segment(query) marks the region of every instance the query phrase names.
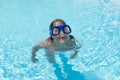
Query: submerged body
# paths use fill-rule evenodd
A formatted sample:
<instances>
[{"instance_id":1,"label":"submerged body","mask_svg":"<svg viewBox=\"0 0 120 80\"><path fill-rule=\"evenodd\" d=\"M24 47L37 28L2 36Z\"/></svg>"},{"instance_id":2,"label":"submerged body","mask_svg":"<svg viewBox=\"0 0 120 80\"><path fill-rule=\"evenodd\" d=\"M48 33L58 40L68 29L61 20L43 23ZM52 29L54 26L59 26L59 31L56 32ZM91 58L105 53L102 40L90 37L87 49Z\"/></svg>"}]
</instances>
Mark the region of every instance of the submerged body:
<instances>
[{"instance_id":1,"label":"submerged body","mask_svg":"<svg viewBox=\"0 0 120 80\"><path fill-rule=\"evenodd\" d=\"M66 42L62 43L59 43L55 42L57 43L52 43L48 42L49 46L45 47L45 49L52 52L65 51L71 50L75 48L76 46L75 40L74 39L70 40L72 39L68 39Z\"/></svg>"},{"instance_id":2,"label":"submerged body","mask_svg":"<svg viewBox=\"0 0 120 80\"><path fill-rule=\"evenodd\" d=\"M75 39L72 35L68 35L71 33L71 29L68 24L67 26L64 21L59 19L55 20L50 24L50 37L45 41L40 43L33 47L32 52L32 58L31 58L33 62L35 62L39 60L35 58L36 55L35 54L39 49L44 48L46 53L46 55L48 59L49 62L52 63L54 62L54 53L61 51L63 52L66 51L70 50L74 50L74 54L71 55L71 58L74 58L77 54L78 50L81 46L81 44L77 44L78 41L76 40Z\"/></svg>"}]
</instances>

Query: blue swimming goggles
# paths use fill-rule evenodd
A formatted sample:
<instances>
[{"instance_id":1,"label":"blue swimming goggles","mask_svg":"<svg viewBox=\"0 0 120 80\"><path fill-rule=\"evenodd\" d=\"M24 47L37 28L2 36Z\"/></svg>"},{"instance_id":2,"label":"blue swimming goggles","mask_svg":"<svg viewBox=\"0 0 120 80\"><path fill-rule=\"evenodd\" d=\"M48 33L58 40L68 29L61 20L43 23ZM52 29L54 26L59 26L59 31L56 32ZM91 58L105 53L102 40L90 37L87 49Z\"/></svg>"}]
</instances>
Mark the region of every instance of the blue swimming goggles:
<instances>
[{"instance_id":1,"label":"blue swimming goggles","mask_svg":"<svg viewBox=\"0 0 120 80\"><path fill-rule=\"evenodd\" d=\"M61 30L64 32L62 33L69 34L71 33L71 29L69 25L61 25L59 26L52 26L50 30L50 35L55 36L60 34Z\"/></svg>"}]
</instances>

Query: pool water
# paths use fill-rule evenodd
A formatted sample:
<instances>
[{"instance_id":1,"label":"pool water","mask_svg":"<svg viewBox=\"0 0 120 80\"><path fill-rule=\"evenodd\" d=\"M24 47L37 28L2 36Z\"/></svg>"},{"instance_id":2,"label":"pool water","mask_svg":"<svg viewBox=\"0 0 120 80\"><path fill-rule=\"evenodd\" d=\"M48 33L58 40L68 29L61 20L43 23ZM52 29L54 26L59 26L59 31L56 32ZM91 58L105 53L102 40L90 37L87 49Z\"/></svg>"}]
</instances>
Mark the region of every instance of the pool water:
<instances>
[{"instance_id":1,"label":"pool water","mask_svg":"<svg viewBox=\"0 0 120 80\"><path fill-rule=\"evenodd\" d=\"M52 0L54 1L46 0L0 0L0 80L120 80L120 0ZM38 43L43 41L49 37L49 25L53 20L58 18L63 19L66 23L70 25L72 29L72 35L83 45L75 59L70 59L71 52L61 52L55 55L56 63L49 63L46 58L44 50L42 49L38 51L36 56L40 61L36 63L31 63L31 48Z\"/></svg>"}]
</instances>

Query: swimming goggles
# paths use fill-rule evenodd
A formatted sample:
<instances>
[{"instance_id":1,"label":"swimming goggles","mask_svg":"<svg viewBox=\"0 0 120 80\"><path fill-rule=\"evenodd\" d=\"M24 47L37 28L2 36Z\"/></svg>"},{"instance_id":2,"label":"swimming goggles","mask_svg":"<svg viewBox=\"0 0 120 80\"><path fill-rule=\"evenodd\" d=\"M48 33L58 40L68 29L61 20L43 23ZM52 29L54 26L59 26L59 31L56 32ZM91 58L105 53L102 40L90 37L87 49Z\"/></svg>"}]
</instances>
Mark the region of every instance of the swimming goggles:
<instances>
[{"instance_id":1,"label":"swimming goggles","mask_svg":"<svg viewBox=\"0 0 120 80\"><path fill-rule=\"evenodd\" d=\"M52 26L50 30L50 35L54 36L59 35L62 30L64 32L62 33L69 34L71 33L71 29L69 25L62 25L58 26Z\"/></svg>"}]
</instances>

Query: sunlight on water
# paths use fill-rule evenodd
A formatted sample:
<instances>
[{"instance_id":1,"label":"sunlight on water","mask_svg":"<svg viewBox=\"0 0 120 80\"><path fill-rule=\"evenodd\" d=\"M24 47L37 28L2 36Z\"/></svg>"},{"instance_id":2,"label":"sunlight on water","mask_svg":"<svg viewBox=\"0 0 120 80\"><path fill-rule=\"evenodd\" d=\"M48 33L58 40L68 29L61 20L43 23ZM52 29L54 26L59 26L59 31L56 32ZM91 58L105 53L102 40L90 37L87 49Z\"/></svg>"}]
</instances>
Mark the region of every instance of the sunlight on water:
<instances>
[{"instance_id":1,"label":"sunlight on water","mask_svg":"<svg viewBox=\"0 0 120 80\"><path fill-rule=\"evenodd\" d=\"M0 80L120 80L120 36L119 38L120 32L120 0L69 0L69 2L66 0L55 0L57 1L41 0L0 0ZM40 61L37 63L31 63L31 50L32 46L33 46L39 42L44 41L49 35L49 25L53 19L57 19L55 18L60 18L64 20L68 24L72 27L72 35L84 46L80 50L78 56L74 59L70 59L71 52L60 53L55 55L56 63L49 63L46 58L44 50L42 49L37 52L37 57Z\"/></svg>"}]
</instances>

